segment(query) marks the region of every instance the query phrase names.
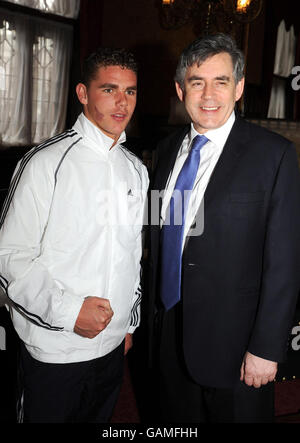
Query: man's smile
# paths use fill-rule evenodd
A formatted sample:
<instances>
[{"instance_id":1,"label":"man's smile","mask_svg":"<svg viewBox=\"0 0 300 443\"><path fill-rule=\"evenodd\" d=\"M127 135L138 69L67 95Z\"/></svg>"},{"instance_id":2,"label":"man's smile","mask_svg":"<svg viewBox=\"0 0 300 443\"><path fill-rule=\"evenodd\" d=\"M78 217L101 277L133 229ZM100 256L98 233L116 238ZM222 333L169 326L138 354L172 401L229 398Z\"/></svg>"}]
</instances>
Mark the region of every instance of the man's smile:
<instances>
[{"instance_id":1,"label":"man's smile","mask_svg":"<svg viewBox=\"0 0 300 443\"><path fill-rule=\"evenodd\" d=\"M207 106L200 106L200 109L204 111L216 111L221 108L220 107L220 106L209 107Z\"/></svg>"}]
</instances>

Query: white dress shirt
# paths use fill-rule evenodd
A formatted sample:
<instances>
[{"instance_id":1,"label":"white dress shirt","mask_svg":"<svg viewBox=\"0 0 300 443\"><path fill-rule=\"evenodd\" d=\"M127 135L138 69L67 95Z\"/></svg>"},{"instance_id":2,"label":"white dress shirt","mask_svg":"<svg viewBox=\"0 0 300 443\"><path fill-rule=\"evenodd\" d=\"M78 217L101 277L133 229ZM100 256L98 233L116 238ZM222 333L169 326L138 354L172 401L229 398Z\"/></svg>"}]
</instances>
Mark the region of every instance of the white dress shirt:
<instances>
[{"instance_id":1,"label":"white dress shirt","mask_svg":"<svg viewBox=\"0 0 300 443\"><path fill-rule=\"evenodd\" d=\"M209 182L210 178L222 152L225 144L235 120L235 115L233 111L224 125L216 129L208 130L205 134L209 141L200 149L200 161L194 185L189 202L188 209L186 215L183 241L183 245L190 229L194 222L196 214L202 202L206 188ZM194 137L200 134L195 129L193 123L191 123L191 129L184 139L177 156L174 167L169 176L166 187L166 191L163 197L161 215L161 227L165 221L168 207L168 206L179 174L188 156Z\"/></svg>"}]
</instances>

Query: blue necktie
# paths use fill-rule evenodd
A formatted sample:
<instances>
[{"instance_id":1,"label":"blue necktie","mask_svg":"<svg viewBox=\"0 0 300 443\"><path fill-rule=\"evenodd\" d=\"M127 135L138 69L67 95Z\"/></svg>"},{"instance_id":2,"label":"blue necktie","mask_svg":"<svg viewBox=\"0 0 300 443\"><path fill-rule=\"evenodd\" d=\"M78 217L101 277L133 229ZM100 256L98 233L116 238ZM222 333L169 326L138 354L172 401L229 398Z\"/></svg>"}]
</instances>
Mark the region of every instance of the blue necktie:
<instances>
[{"instance_id":1,"label":"blue necktie","mask_svg":"<svg viewBox=\"0 0 300 443\"><path fill-rule=\"evenodd\" d=\"M162 228L161 237L161 277L160 294L162 302L167 310L171 309L181 299L181 274L182 252L182 246L185 218L191 193L196 177L200 160L200 149L209 140L204 136L197 135L193 140L192 146L189 154L178 176L170 202L167 214L169 213L169 220L167 216L165 222Z\"/></svg>"}]
</instances>

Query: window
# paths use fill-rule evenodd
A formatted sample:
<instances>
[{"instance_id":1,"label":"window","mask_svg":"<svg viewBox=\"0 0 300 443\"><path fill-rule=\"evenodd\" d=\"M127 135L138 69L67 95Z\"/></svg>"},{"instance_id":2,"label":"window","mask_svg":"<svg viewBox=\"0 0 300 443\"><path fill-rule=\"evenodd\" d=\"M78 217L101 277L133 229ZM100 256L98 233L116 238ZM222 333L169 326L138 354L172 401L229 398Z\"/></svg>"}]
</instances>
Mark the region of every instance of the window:
<instances>
[{"instance_id":1,"label":"window","mask_svg":"<svg viewBox=\"0 0 300 443\"><path fill-rule=\"evenodd\" d=\"M47 132L48 122L47 116L43 115L44 109L44 105L48 106L49 103L55 107L56 103L52 101L51 92L51 79L53 78L54 58L54 43L52 39L44 36L38 36L33 46L33 100L32 107L33 111L32 126L32 132L35 133L35 140L37 141L42 139L45 132Z\"/></svg>"},{"instance_id":2,"label":"window","mask_svg":"<svg viewBox=\"0 0 300 443\"><path fill-rule=\"evenodd\" d=\"M4 146L30 145L38 143L64 130L68 93L68 85L70 61L71 57L73 29L72 25L48 20L25 14L15 13L0 9L0 144ZM38 2L49 7L54 5L59 0L14 0L15 3ZM60 0L60 4L65 3Z\"/></svg>"},{"instance_id":3,"label":"window","mask_svg":"<svg viewBox=\"0 0 300 443\"><path fill-rule=\"evenodd\" d=\"M15 74L13 61L16 55L15 45L16 37L16 31L11 27L9 22L4 19L0 25L0 127L5 127L5 123L11 120L11 111L14 98L12 93L12 89L7 86L10 84L15 84ZM2 135L0 130L0 143L2 143Z\"/></svg>"},{"instance_id":4,"label":"window","mask_svg":"<svg viewBox=\"0 0 300 443\"><path fill-rule=\"evenodd\" d=\"M80 4L80 0L8 0L9 2L28 7L41 10L41 11L64 16L70 18L77 18L79 12Z\"/></svg>"}]
</instances>

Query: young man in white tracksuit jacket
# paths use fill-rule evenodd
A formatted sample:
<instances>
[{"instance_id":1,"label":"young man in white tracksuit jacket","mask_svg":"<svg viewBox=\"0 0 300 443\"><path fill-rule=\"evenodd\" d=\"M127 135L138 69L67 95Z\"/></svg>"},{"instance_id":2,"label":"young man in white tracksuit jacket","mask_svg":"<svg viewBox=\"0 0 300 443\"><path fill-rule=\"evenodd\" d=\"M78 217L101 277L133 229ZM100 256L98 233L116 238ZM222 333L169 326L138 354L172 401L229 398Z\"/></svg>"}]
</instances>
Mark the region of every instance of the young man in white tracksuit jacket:
<instances>
[{"instance_id":1,"label":"young man in white tracksuit jacket","mask_svg":"<svg viewBox=\"0 0 300 443\"><path fill-rule=\"evenodd\" d=\"M138 158L123 146L126 136L124 131L133 113L136 104L137 74L136 62L131 54L123 50L99 49L85 60L82 83L77 84L76 93L84 109L72 129L50 139L27 153L17 165L2 212L0 223L0 279L2 288L6 293L13 323L21 341L21 356L24 386L24 422L106 422L110 419L122 381L124 355L132 345L132 334L139 323L141 294L140 285L140 263L142 251L141 233L148 181L146 169Z\"/></svg>"}]
</instances>

